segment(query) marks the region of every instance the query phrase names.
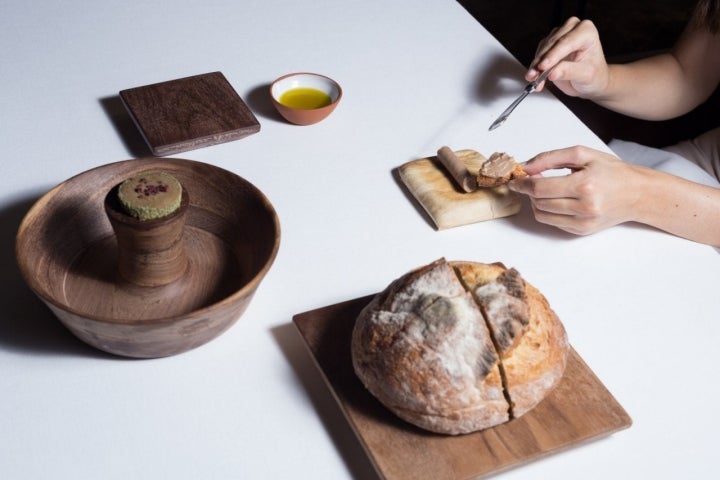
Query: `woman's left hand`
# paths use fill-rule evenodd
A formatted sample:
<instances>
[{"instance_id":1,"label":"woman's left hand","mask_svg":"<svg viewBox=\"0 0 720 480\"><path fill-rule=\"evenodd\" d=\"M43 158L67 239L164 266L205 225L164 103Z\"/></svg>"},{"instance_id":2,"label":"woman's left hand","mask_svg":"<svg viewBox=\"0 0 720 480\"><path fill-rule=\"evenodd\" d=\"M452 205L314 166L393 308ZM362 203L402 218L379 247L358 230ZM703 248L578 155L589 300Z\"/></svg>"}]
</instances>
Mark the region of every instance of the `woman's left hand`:
<instances>
[{"instance_id":1,"label":"woman's left hand","mask_svg":"<svg viewBox=\"0 0 720 480\"><path fill-rule=\"evenodd\" d=\"M640 199L637 190L633 188L633 180L637 167L622 161L614 155L582 146L578 146L541 153L528 162L523 168L530 176L511 181L508 186L512 190L529 196L536 220L574 234L587 235L633 219L633 214ZM541 175L545 170L569 168L572 172L568 175L546 177Z\"/></svg>"}]
</instances>

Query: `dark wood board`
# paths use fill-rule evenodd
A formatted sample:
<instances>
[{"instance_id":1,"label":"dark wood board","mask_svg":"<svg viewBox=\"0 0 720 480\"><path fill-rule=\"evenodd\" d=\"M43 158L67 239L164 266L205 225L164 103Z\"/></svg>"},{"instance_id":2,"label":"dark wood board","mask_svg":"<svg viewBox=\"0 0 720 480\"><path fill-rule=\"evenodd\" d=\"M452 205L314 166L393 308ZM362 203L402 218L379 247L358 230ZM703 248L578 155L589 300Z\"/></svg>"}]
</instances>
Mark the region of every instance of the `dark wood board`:
<instances>
[{"instance_id":1,"label":"dark wood board","mask_svg":"<svg viewBox=\"0 0 720 480\"><path fill-rule=\"evenodd\" d=\"M220 71L203 74L119 91L120 98L154 155L163 156L239 139L259 131L260 124L254 115Z\"/></svg>"},{"instance_id":2,"label":"dark wood board","mask_svg":"<svg viewBox=\"0 0 720 480\"><path fill-rule=\"evenodd\" d=\"M572 347L564 377L559 386L534 409L522 417L490 429L462 436L445 436L424 431L400 420L368 393L355 375L351 363L350 340L355 318L372 297L368 296L295 315L293 320L328 385L381 478L396 480L424 478L455 480L485 477L567 449L629 427L633 421Z\"/></svg>"}]
</instances>

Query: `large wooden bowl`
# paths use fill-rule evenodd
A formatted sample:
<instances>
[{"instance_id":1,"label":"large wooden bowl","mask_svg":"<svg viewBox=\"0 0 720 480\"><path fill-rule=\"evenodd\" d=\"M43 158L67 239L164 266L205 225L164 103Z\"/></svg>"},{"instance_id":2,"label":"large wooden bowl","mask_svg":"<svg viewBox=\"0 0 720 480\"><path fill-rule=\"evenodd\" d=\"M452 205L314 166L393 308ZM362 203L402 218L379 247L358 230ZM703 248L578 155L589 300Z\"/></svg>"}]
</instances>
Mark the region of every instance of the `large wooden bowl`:
<instances>
[{"instance_id":1,"label":"large wooden bowl","mask_svg":"<svg viewBox=\"0 0 720 480\"><path fill-rule=\"evenodd\" d=\"M20 271L29 286L69 330L85 342L99 349L123 356L145 358L168 356L189 350L208 342L226 330L241 316L276 257L280 241L280 225L275 211L263 193L241 177L217 167L194 161L165 158L144 158L113 163L84 172L60 184L41 198L26 215L17 234L16 253ZM184 275L167 285L149 287L126 281L118 272L118 248L115 235L104 209L105 195L123 179L147 169L160 169L172 174L182 183L190 198L183 235L187 264Z\"/></svg>"}]
</instances>

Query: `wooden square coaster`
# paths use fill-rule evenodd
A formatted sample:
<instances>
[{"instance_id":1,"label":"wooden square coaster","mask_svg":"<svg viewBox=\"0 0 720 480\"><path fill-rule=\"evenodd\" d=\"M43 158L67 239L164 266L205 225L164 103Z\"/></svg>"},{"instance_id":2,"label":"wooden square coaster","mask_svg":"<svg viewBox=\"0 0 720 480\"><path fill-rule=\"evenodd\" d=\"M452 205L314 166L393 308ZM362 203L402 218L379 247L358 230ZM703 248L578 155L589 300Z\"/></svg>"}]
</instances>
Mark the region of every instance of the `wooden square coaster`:
<instances>
[{"instance_id":1,"label":"wooden square coaster","mask_svg":"<svg viewBox=\"0 0 720 480\"><path fill-rule=\"evenodd\" d=\"M126 108L154 155L163 156L239 139L259 131L260 125L257 119L220 71L193 76L124 90L118 92Z\"/></svg>"}]
</instances>

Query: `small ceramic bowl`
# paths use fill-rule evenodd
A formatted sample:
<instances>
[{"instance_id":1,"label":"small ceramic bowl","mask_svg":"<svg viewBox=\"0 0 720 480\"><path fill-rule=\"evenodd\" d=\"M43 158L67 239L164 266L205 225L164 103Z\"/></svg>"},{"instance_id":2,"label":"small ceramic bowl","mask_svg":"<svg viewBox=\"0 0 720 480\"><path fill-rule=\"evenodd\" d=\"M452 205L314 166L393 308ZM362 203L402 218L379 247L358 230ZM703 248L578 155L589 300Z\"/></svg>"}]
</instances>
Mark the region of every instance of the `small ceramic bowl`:
<instances>
[{"instance_id":1,"label":"small ceramic bowl","mask_svg":"<svg viewBox=\"0 0 720 480\"><path fill-rule=\"evenodd\" d=\"M202 345L226 331L243 313L276 257L280 240L280 224L274 209L265 195L250 183L233 173L211 165L189 160L145 158L114 163L91 169L62 183L43 196L28 212L18 231L16 251L20 271L30 287L72 333L94 347L121 356L147 358L174 355ZM183 234L183 250L187 261L179 278L151 284L131 281L119 268L126 250L106 213L107 195L120 181L149 169L162 170L177 178L189 195ZM169 217L141 230L156 231L175 220ZM163 267L148 253L148 262Z\"/></svg>"},{"instance_id":2,"label":"small ceramic bowl","mask_svg":"<svg viewBox=\"0 0 720 480\"><path fill-rule=\"evenodd\" d=\"M273 103L280 114L289 122L299 125L310 125L321 121L331 114L341 100L342 92L340 85L329 77L313 73L300 72L285 75L275 80L270 87L270 92ZM309 106L293 105L283 98L289 92L298 89L310 89L324 93L329 99L329 104L318 106Z\"/></svg>"}]
</instances>

